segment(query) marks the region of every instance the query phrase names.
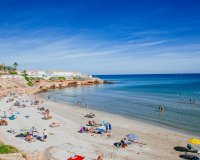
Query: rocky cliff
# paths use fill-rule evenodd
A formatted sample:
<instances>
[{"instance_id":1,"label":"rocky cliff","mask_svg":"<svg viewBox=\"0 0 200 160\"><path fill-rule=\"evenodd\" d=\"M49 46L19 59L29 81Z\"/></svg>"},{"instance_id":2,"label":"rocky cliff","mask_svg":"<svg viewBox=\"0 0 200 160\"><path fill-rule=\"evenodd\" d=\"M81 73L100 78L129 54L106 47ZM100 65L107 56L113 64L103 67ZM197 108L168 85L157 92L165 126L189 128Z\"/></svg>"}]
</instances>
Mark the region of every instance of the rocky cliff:
<instances>
[{"instance_id":1,"label":"rocky cliff","mask_svg":"<svg viewBox=\"0 0 200 160\"><path fill-rule=\"evenodd\" d=\"M0 78L0 97L5 96L10 93L14 93L16 92L21 93L25 93L32 94L41 92L45 91L49 89L54 89L65 88L80 85L92 85L103 84L104 82L104 81L100 79L94 78L87 80L79 81L81 80L39 80L33 81L34 85L33 87L27 85L27 81L24 79L13 78L11 79L5 79Z\"/></svg>"}]
</instances>

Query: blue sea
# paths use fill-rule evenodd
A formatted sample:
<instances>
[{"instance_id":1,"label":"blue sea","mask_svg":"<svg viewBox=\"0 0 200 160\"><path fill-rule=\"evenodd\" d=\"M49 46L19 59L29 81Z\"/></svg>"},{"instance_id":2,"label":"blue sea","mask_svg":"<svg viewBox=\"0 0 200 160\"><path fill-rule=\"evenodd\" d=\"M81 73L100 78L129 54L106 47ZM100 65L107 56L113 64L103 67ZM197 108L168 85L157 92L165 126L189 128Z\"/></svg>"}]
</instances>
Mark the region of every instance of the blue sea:
<instances>
[{"instance_id":1,"label":"blue sea","mask_svg":"<svg viewBox=\"0 0 200 160\"><path fill-rule=\"evenodd\" d=\"M42 96L50 96L50 97L64 103L69 103L75 106L80 100L82 108L87 106L90 108L96 109L121 115L129 118L148 122L149 123L157 124L161 126L197 134L200 134L200 74L152 74L146 75L94 75L97 77L114 82L114 84L107 84L92 86L74 87L58 90L53 90L43 93ZM160 113L159 109L160 104L164 107L164 112Z\"/></svg>"}]
</instances>

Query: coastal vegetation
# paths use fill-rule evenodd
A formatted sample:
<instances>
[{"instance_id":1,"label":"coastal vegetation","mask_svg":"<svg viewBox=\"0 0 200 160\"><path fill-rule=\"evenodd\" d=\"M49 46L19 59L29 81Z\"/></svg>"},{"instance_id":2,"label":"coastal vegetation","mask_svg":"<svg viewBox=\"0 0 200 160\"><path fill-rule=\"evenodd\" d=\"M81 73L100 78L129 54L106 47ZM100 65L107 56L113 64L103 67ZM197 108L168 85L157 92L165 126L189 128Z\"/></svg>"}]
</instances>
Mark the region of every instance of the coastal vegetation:
<instances>
[{"instance_id":1,"label":"coastal vegetation","mask_svg":"<svg viewBox=\"0 0 200 160\"><path fill-rule=\"evenodd\" d=\"M58 76L60 77L52 77L48 79L50 80L66 80L66 78L62 76Z\"/></svg>"},{"instance_id":2,"label":"coastal vegetation","mask_svg":"<svg viewBox=\"0 0 200 160\"><path fill-rule=\"evenodd\" d=\"M13 147L15 146L7 145L0 143L0 154L6 154L13 153L17 153L18 152L17 148Z\"/></svg>"},{"instance_id":3,"label":"coastal vegetation","mask_svg":"<svg viewBox=\"0 0 200 160\"><path fill-rule=\"evenodd\" d=\"M24 76L25 80L27 80L28 84L27 82L27 85L31 86L35 85L34 84L31 79L27 76Z\"/></svg>"},{"instance_id":4,"label":"coastal vegetation","mask_svg":"<svg viewBox=\"0 0 200 160\"><path fill-rule=\"evenodd\" d=\"M88 79L78 76L74 77L73 76L73 80L76 80L83 81Z\"/></svg>"},{"instance_id":5,"label":"coastal vegetation","mask_svg":"<svg viewBox=\"0 0 200 160\"><path fill-rule=\"evenodd\" d=\"M28 76L26 72L26 70L24 70L22 75L25 79L27 81L27 85L32 86L34 86L34 83L33 83L31 78L29 77Z\"/></svg>"},{"instance_id":6,"label":"coastal vegetation","mask_svg":"<svg viewBox=\"0 0 200 160\"><path fill-rule=\"evenodd\" d=\"M19 73L16 72L18 65L18 64L16 61L15 64L14 62L12 66L2 65L0 65L0 74L4 75L5 74L14 74L15 75Z\"/></svg>"},{"instance_id":7,"label":"coastal vegetation","mask_svg":"<svg viewBox=\"0 0 200 160\"><path fill-rule=\"evenodd\" d=\"M40 77L30 77L28 78L32 81L45 80L44 78Z\"/></svg>"}]
</instances>

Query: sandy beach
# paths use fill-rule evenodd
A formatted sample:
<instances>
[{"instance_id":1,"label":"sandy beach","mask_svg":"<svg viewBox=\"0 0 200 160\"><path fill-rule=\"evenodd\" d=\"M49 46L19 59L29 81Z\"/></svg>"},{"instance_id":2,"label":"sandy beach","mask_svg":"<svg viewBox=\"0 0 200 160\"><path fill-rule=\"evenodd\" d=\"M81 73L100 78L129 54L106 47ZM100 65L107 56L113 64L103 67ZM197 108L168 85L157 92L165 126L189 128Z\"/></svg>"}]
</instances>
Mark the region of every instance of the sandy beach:
<instances>
[{"instance_id":1,"label":"sandy beach","mask_svg":"<svg viewBox=\"0 0 200 160\"><path fill-rule=\"evenodd\" d=\"M180 133L163 128L137 121L128 119L121 116L84 108L81 108L77 106L72 106L55 102L45 101L39 105L49 109L53 118L49 120L42 119L43 116L39 110L38 110L36 105L30 105L31 100L33 100L33 96L24 95L11 102L7 103L8 97L1 100L1 110L0 114L3 115L3 110L6 110L8 114L10 106L14 112L18 112L16 120L8 120L8 126L0 126L1 141L16 146L20 151L29 155L34 159L42 159L59 160L66 159L71 156L78 154L86 157L86 160L93 160L97 158L97 156L103 154L106 160L134 160L139 159L150 160L167 160L165 159L175 160L179 159L179 153L174 150L174 146L181 146L185 147L188 139L192 137L192 135ZM102 134L86 133L78 133L79 129L90 120L83 116L90 112L94 112L97 116L93 119L99 123L104 120L110 122L112 125L112 133L111 137L107 136L107 133ZM38 134L42 136L42 130L46 128L48 137L46 142L42 142L38 140L30 143L24 140L24 137L16 137L20 132L21 129L30 128L33 126L38 130ZM130 133L138 135L139 137L138 143L135 143L125 148L118 148L113 145L116 142L120 142L120 140ZM17 100L24 103L28 107L20 108L12 105ZM53 122L57 122L61 123L61 126L52 128L48 126ZM14 135L6 131L10 128L15 129L16 133Z\"/></svg>"}]
</instances>

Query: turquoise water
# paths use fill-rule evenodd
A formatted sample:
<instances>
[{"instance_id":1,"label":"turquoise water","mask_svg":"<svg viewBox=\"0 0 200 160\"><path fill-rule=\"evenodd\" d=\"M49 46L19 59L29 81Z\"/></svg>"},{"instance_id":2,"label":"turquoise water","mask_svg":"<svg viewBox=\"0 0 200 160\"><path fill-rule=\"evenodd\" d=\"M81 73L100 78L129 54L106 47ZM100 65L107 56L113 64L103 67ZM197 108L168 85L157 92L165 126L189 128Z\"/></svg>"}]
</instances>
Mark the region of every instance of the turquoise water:
<instances>
[{"instance_id":1,"label":"turquoise water","mask_svg":"<svg viewBox=\"0 0 200 160\"><path fill-rule=\"evenodd\" d=\"M79 100L84 108L86 104L91 108L92 108L126 116L126 117L151 122L158 124L162 126L167 126L171 127L175 129L179 129L190 132L200 134L200 74L170 74L166 75L102 75L97 77L115 82L115 84L106 84L102 85L71 88L50 91L42 94L42 96L49 96L53 99L63 102L67 102L73 105L77 105ZM159 112L159 105L165 106L164 107L165 112L161 113ZM192 99L192 102L195 101L194 104L190 104L190 99Z\"/></svg>"}]
</instances>

